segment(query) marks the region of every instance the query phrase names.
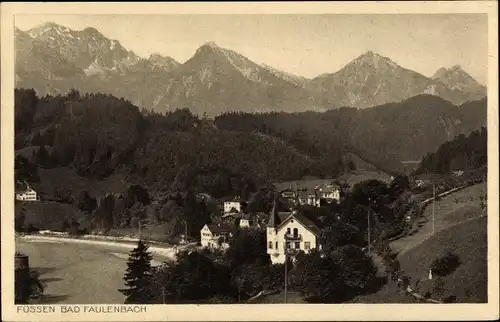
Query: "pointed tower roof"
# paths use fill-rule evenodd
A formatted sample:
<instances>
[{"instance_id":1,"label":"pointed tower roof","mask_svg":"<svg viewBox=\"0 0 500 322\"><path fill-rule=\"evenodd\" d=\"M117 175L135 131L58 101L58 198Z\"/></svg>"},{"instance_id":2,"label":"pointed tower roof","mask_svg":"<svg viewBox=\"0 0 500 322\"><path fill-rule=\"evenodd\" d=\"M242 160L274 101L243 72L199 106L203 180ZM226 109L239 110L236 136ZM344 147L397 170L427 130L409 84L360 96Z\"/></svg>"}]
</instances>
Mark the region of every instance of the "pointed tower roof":
<instances>
[{"instance_id":1,"label":"pointed tower roof","mask_svg":"<svg viewBox=\"0 0 500 322\"><path fill-rule=\"evenodd\" d=\"M277 201L277 196L274 200L273 205L273 207L270 214L270 218L268 222L267 227L271 228L275 228L279 225L280 221L278 214Z\"/></svg>"},{"instance_id":2,"label":"pointed tower roof","mask_svg":"<svg viewBox=\"0 0 500 322\"><path fill-rule=\"evenodd\" d=\"M276 228L287 218L291 215L290 211L283 212L278 210L279 209L278 204L278 200L279 196L277 196L274 201L273 206L273 207L270 213L270 217L268 222L267 227L272 228Z\"/></svg>"}]
</instances>

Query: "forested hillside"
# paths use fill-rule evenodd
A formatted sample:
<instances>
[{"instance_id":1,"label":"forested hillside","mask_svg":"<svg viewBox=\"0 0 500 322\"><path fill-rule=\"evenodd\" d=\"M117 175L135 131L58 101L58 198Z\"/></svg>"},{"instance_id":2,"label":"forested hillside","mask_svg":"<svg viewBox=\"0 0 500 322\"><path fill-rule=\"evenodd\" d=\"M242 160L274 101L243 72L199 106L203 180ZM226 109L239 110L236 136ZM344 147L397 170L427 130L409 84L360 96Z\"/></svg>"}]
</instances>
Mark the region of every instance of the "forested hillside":
<instances>
[{"instance_id":1,"label":"forested hillside","mask_svg":"<svg viewBox=\"0 0 500 322\"><path fill-rule=\"evenodd\" d=\"M399 162L409 160L419 160L427 153L434 150L441 144L452 139L459 134L467 134L486 125L486 99L456 106L440 98L429 95L420 95L398 103L391 103L363 110L347 107L320 113L315 112L293 113L265 113L259 114L237 113L226 113L214 119L218 128L271 134L280 137L301 149L307 150L316 155L331 155L326 151L339 147L354 152L360 156L386 167L386 171L395 170L400 167Z\"/></svg>"},{"instance_id":2,"label":"forested hillside","mask_svg":"<svg viewBox=\"0 0 500 322\"><path fill-rule=\"evenodd\" d=\"M21 89L15 92L15 104L16 150L25 151L28 146L42 146L24 161L20 155L17 159L18 173L26 174L17 178L31 180L29 166L35 164L41 168L71 167L82 177L101 180L114 173L128 174L128 179L144 184L152 190L168 190L183 177L181 185L192 184L191 188L196 188L219 196L239 194L239 186L264 184L274 180L288 180L300 178L305 175L334 176L342 172L345 166L337 149L326 150L327 141L323 146L291 144L272 136L256 133L244 134L239 131L215 128L212 121L194 116L187 109L161 114L143 111L126 100L103 94L89 94L81 95L75 90L64 96L47 96L38 98L34 91Z\"/></svg>"},{"instance_id":3,"label":"forested hillside","mask_svg":"<svg viewBox=\"0 0 500 322\"><path fill-rule=\"evenodd\" d=\"M388 104L365 110L343 108L322 113L311 112L297 113L226 113L212 120L195 116L187 109L162 114L143 111L126 100L103 94L84 94L72 91L65 95L38 97L33 90L15 90L16 150L31 146L45 146L34 156L40 168L49 168L71 166L81 176L100 180L116 172L125 173L132 179L157 191L169 188L181 172L200 189L220 196L235 193L246 179L252 181L252 185L273 181L299 179L304 176L333 177L351 169L353 163L344 157L350 152L389 173L397 174L400 168L400 161L421 159L425 154L436 150L439 145L461 134L468 134L486 123L486 100L468 103L457 107L437 97L424 95L398 103Z\"/></svg>"},{"instance_id":4,"label":"forested hillside","mask_svg":"<svg viewBox=\"0 0 500 322\"><path fill-rule=\"evenodd\" d=\"M453 171L478 169L487 165L487 129L483 127L479 130L474 131L467 136L462 134L450 141L446 142L440 146L437 150L426 155L421 162L419 167L415 173L429 173L449 174Z\"/></svg>"}]
</instances>

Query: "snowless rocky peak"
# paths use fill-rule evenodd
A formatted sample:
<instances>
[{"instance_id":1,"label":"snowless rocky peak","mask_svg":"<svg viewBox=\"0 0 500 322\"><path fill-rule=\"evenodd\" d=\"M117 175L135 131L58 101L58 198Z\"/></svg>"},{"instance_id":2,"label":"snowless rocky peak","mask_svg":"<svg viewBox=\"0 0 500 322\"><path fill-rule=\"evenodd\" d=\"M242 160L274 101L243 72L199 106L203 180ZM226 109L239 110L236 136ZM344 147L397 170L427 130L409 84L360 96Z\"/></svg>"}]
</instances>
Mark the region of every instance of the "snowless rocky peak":
<instances>
[{"instance_id":1,"label":"snowless rocky peak","mask_svg":"<svg viewBox=\"0 0 500 322\"><path fill-rule=\"evenodd\" d=\"M465 81L470 82L476 82L469 74L462 69L460 65L454 65L454 66L448 69L443 67L436 71L432 77L430 78L438 80L449 82L453 80L453 81L458 82L458 81L463 82Z\"/></svg>"},{"instance_id":2,"label":"snowless rocky peak","mask_svg":"<svg viewBox=\"0 0 500 322\"><path fill-rule=\"evenodd\" d=\"M216 42L210 41L198 48L197 53L204 52L216 52L218 53L223 51L224 50L215 43Z\"/></svg>"},{"instance_id":3,"label":"snowless rocky peak","mask_svg":"<svg viewBox=\"0 0 500 322\"><path fill-rule=\"evenodd\" d=\"M149 56L148 61L151 63L156 66L165 67L169 69L177 67L180 64L172 58L167 56L168 57L163 56L159 53L153 53Z\"/></svg>"},{"instance_id":4,"label":"snowless rocky peak","mask_svg":"<svg viewBox=\"0 0 500 322\"><path fill-rule=\"evenodd\" d=\"M215 42L211 41L208 42L203 45L213 49L218 49L220 48Z\"/></svg>"},{"instance_id":5,"label":"snowless rocky peak","mask_svg":"<svg viewBox=\"0 0 500 322\"><path fill-rule=\"evenodd\" d=\"M48 32L53 32L57 34L62 34L72 32L69 28L62 26L52 22L48 22L43 24L42 24L29 30L28 33L32 38L37 38L44 34Z\"/></svg>"},{"instance_id":6,"label":"snowless rocky peak","mask_svg":"<svg viewBox=\"0 0 500 322\"><path fill-rule=\"evenodd\" d=\"M438 70L432 77L433 78L439 78L443 77L447 75L454 74L466 73L462 68L460 65L455 65L448 69L443 67Z\"/></svg>"},{"instance_id":7,"label":"snowless rocky peak","mask_svg":"<svg viewBox=\"0 0 500 322\"><path fill-rule=\"evenodd\" d=\"M354 60L352 63L360 65L370 65L376 67L376 68L384 64L390 67L396 68L398 65L388 58L380 55L371 51L367 51L367 52L363 54Z\"/></svg>"},{"instance_id":8,"label":"snowless rocky peak","mask_svg":"<svg viewBox=\"0 0 500 322\"><path fill-rule=\"evenodd\" d=\"M455 65L448 69L442 67L437 71L434 74L431 78L440 82L444 84L448 87L452 89L458 90L485 96L486 94L486 88L480 84L471 76L467 72L462 69L460 65Z\"/></svg>"}]
</instances>

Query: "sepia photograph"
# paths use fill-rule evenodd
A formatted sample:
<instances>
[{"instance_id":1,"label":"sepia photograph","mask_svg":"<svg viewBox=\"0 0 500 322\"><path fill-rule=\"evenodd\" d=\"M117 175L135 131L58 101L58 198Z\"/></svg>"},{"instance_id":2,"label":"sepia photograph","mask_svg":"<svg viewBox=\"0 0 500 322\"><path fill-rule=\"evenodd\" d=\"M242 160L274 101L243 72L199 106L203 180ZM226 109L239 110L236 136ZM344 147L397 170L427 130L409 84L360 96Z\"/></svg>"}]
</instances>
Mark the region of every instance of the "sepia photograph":
<instances>
[{"instance_id":1,"label":"sepia photograph","mask_svg":"<svg viewBox=\"0 0 500 322\"><path fill-rule=\"evenodd\" d=\"M69 12L17 13L12 16L11 103L2 105L2 125L13 132L8 156L2 128L2 248L5 228L12 230L12 290L9 301L18 313L130 313L133 319L151 306L199 304L221 308L220 304L245 305L250 309L270 304L387 304L429 305L498 303L498 280L491 286L491 253L497 258L494 270L498 273L498 245L489 244L489 238L498 238L498 227L492 227L488 216L498 216L498 209L489 209L489 181L498 181L498 168L491 179L491 139L498 150L498 84L489 82L499 71L491 65L491 27L491 16L485 12L427 13L214 13ZM8 219L4 206L7 199L12 206ZM12 190L4 189L8 174ZM493 200L498 207L498 186Z\"/></svg>"}]
</instances>

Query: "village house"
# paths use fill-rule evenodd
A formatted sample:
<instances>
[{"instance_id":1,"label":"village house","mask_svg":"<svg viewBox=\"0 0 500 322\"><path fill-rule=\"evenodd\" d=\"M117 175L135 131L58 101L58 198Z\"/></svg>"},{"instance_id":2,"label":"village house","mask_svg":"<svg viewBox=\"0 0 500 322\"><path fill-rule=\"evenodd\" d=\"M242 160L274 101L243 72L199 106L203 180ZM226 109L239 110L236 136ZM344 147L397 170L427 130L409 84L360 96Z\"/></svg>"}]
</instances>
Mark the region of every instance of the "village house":
<instances>
[{"instance_id":1,"label":"village house","mask_svg":"<svg viewBox=\"0 0 500 322\"><path fill-rule=\"evenodd\" d=\"M290 188L282 190L280 194L283 199L294 200L296 199L296 192Z\"/></svg>"},{"instance_id":2,"label":"village house","mask_svg":"<svg viewBox=\"0 0 500 322\"><path fill-rule=\"evenodd\" d=\"M201 246L205 248L214 249L219 249L224 250L228 248L229 246L228 242L230 237L232 237L232 232L231 226L223 224L207 224L200 230L201 242Z\"/></svg>"},{"instance_id":3,"label":"village house","mask_svg":"<svg viewBox=\"0 0 500 322\"><path fill-rule=\"evenodd\" d=\"M244 201L239 198L235 198L235 199L227 201L224 202L224 205L223 210L224 214L233 213L238 213L243 212L246 205Z\"/></svg>"},{"instance_id":4,"label":"village house","mask_svg":"<svg viewBox=\"0 0 500 322\"><path fill-rule=\"evenodd\" d=\"M240 217L239 226L239 228L249 228L253 227L254 223L254 219L248 214L245 214Z\"/></svg>"},{"instance_id":5,"label":"village house","mask_svg":"<svg viewBox=\"0 0 500 322\"><path fill-rule=\"evenodd\" d=\"M334 200L338 202L340 202L340 194L341 190L339 186L335 184L330 184L326 185L320 185L315 188L317 199L322 199L329 203L333 202ZM319 200L315 203L319 204Z\"/></svg>"},{"instance_id":6,"label":"village house","mask_svg":"<svg viewBox=\"0 0 500 322\"><path fill-rule=\"evenodd\" d=\"M273 264L280 264L285 262L285 250L287 255L293 257L300 251L307 253L313 249L320 248L319 241L320 230L318 226L305 216L298 211L286 212L278 212L275 201L266 229L267 247L267 251Z\"/></svg>"},{"instance_id":7,"label":"village house","mask_svg":"<svg viewBox=\"0 0 500 322\"><path fill-rule=\"evenodd\" d=\"M19 201L39 201L40 199L35 190L34 190L28 186L24 189L20 189L15 191L15 199Z\"/></svg>"},{"instance_id":8,"label":"village house","mask_svg":"<svg viewBox=\"0 0 500 322\"><path fill-rule=\"evenodd\" d=\"M307 200L306 204L308 205L315 206L319 206L319 198L317 198L315 194L308 194L307 199Z\"/></svg>"}]
</instances>

